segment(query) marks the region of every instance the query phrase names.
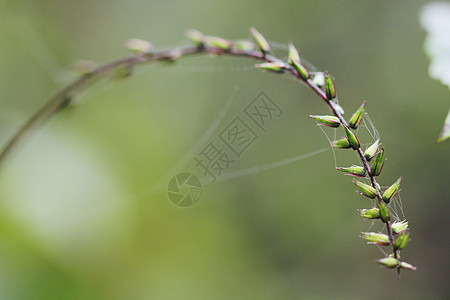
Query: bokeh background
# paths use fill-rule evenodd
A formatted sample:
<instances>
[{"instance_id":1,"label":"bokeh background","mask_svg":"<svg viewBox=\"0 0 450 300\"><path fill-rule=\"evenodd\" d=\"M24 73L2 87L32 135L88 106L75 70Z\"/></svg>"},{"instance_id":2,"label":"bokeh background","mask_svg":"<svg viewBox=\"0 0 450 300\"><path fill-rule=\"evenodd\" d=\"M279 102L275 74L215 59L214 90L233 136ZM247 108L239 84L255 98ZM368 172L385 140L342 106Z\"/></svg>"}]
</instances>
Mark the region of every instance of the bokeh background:
<instances>
[{"instance_id":1,"label":"bokeh background","mask_svg":"<svg viewBox=\"0 0 450 300\"><path fill-rule=\"evenodd\" d=\"M75 77L68 71L75 61L86 58L100 64L128 55L122 42L135 37L149 40L158 48L189 44L183 34L187 27L233 39L249 38L248 27L255 26L276 45L277 53L283 57L282 46L291 40L309 61L335 75L339 99L348 116L366 99L368 112L381 136L388 158L380 182L386 186L403 175L401 196L406 216L410 223L412 238L402 257L418 267L417 272L405 271L399 280L394 272L377 267L375 260L384 256L376 247L368 246L358 236L372 224L358 217L355 209L369 207L371 202L356 194L350 178L337 173L333 167L358 162L352 153L338 151L336 163L331 150L275 169L203 186L201 200L188 210L176 207L167 199L166 186L171 176L183 171L202 175L189 156L200 152L194 148L231 96L232 102L212 139L262 90L284 110L282 117L269 124L265 133L230 167L234 170L254 167L323 149L329 142L308 115L329 113L326 107L310 90L287 77L252 70L253 61L226 57L191 57L170 65L142 66L127 80L100 82L78 97L76 105L61 112L15 151L0 171L0 299L394 299L448 299L449 265L448 261L449 143L434 144L448 110L449 89L427 76L428 61L423 49L425 34L417 18L424 1L110 1L1 0L0 7L0 139L2 143L52 95Z\"/></svg>"}]
</instances>

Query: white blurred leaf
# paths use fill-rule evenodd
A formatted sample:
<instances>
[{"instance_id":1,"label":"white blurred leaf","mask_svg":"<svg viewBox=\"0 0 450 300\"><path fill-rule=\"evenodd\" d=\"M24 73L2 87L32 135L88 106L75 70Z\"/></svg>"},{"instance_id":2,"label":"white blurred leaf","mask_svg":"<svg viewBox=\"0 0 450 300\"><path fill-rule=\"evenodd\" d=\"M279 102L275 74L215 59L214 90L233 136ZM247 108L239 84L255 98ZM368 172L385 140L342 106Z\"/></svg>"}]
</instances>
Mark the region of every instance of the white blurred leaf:
<instances>
[{"instance_id":1,"label":"white blurred leaf","mask_svg":"<svg viewBox=\"0 0 450 300\"><path fill-rule=\"evenodd\" d=\"M428 33L425 42L425 49L430 57L429 75L433 78L439 80L450 88L450 2L430 2L424 6L421 12L421 23L423 27ZM437 142L440 142L450 137L450 111L445 121L444 126Z\"/></svg>"},{"instance_id":2,"label":"white blurred leaf","mask_svg":"<svg viewBox=\"0 0 450 300\"><path fill-rule=\"evenodd\" d=\"M445 140L449 138L450 136L450 109L447 115L446 119L444 123L444 126L437 140L437 142L440 142Z\"/></svg>"}]
</instances>

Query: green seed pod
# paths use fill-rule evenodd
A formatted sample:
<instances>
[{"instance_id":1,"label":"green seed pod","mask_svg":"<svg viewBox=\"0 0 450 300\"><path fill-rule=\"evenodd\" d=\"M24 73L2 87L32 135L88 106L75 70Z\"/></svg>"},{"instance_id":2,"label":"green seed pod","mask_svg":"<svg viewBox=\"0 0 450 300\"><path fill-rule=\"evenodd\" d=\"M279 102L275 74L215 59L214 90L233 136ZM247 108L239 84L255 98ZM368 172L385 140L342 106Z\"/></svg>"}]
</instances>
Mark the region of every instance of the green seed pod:
<instances>
[{"instance_id":1,"label":"green seed pod","mask_svg":"<svg viewBox=\"0 0 450 300\"><path fill-rule=\"evenodd\" d=\"M290 63L294 68L297 72L301 80L306 81L310 78L310 75L307 69L301 64L294 61L291 61Z\"/></svg>"},{"instance_id":2,"label":"green seed pod","mask_svg":"<svg viewBox=\"0 0 450 300\"><path fill-rule=\"evenodd\" d=\"M357 180L353 180L353 182L356 186L361 192L361 194L369 198L374 199L377 195L377 191L371 186Z\"/></svg>"},{"instance_id":3,"label":"green seed pod","mask_svg":"<svg viewBox=\"0 0 450 300\"><path fill-rule=\"evenodd\" d=\"M150 42L140 39L129 39L126 43L126 45L127 49L135 53L140 53L150 55L153 48L152 44Z\"/></svg>"},{"instance_id":4,"label":"green seed pod","mask_svg":"<svg viewBox=\"0 0 450 300\"><path fill-rule=\"evenodd\" d=\"M336 170L341 171L345 173L345 175L348 175L358 177L364 177L366 173L364 167L359 166L355 165L350 166L352 167L337 167Z\"/></svg>"},{"instance_id":5,"label":"green seed pod","mask_svg":"<svg viewBox=\"0 0 450 300\"><path fill-rule=\"evenodd\" d=\"M223 38L215 36L207 36L205 39L205 41L208 46L220 48L220 49L225 51L229 50L232 46L232 43L229 41Z\"/></svg>"},{"instance_id":6,"label":"green seed pod","mask_svg":"<svg viewBox=\"0 0 450 300\"><path fill-rule=\"evenodd\" d=\"M402 177L401 177L393 184L383 193L382 198L384 202L389 203L394 196L395 198L395 196L399 190L400 184L402 180Z\"/></svg>"},{"instance_id":7,"label":"green seed pod","mask_svg":"<svg viewBox=\"0 0 450 300\"><path fill-rule=\"evenodd\" d=\"M324 116L315 115L311 115L309 116L317 121L318 121L319 125L321 125L329 127L339 127L340 123L339 119L337 117L333 116L324 115Z\"/></svg>"},{"instance_id":8,"label":"green seed pod","mask_svg":"<svg viewBox=\"0 0 450 300\"><path fill-rule=\"evenodd\" d=\"M374 176L379 176L381 172L384 165L384 148L382 148L379 153L375 157L371 166L371 175Z\"/></svg>"},{"instance_id":9,"label":"green seed pod","mask_svg":"<svg viewBox=\"0 0 450 300\"><path fill-rule=\"evenodd\" d=\"M346 138L341 138L343 139L336 140L331 142L331 143L334 148L339 149L337 148L346 149L351 148L351 146Z\"/></svg>"},{"instance_id":10,"label":"green seed pod","mask_svg":"<svg viewBox=\"0 0 450 300\"><path fill-rule=\"evenodd\" d=\"M380 202L382 203L378 203L378 207L380 211L380 217L383 222L386 223L390 220L390 216L387 208L384 203Z\"/></svg>"},{"instance_id":11,"label":"green seed pod","mask_svg":"<svg viewBox=\"0 0 450 300\"><path fill-rule=\"evenodd\" d=\"M300 78L304 81L308 80L310 77L310 75L307 69L301 64L299 55L297 50L293 44L289 42L289 55L288 53L289 59L289 63L297 72Z\"/></svg>"},{"instance_id":12,"label":"green seed pod","mask_svg":"<svg viewBox=\"0 0 450 300\"><path fill-rule=\"evenodd\" d=\"M374 207L370 209L361 209L357 211L359 211L359 215L365 218L370 219L379 219L380 217L379 208Z\"/></svg>"},{"instance_id":13,"label":"green seed pod","mask_svg":"<svg viewBox=\"0 0 450 300\"><path fill-rule=\"evenodd\" d=\"M196 45L200 47L204 46L205 38L205 36L200 32L194 29L188 29L187 31L186 29L185 36L188 38Z\"/></svg>"},{"instance_id":14,"label":"green seed pod","mask_svg":"<svg viewBox=\"0 0 450 300\"><path fill-rule=\"evenodd\" d=\"M370 145L372 146L367 147L364 153L365 158L366 156L367 161L369 161L373 158L377 151L379 146L379 140L381 139L377 139L374 144Z\"/></svg>"},{"instance_id":15,"label":"green seed pod","mask_svg":"<svg viewBox=\"0 0 450 300\"><path fill-rule=\"evenodd\" d=\"M271 52L271 49L269 44L263 35L259 32L253 27L252 28L251 26L250 31L255 41L261 52L265 55Z\"/></svg>"},{"instance_id":16,"label":"green seed pod","mask_svg":"<svg viewBox=\"0 0 450 300\"><path fill-rule=\"evenodd\" d=\"M360 149L360 144L356 136L350 129L345 126L344 127L345 131L347 136L347 138L352 148L352 149L357 150L359 147Z\"/></svg>"},{"instance_id":17,"label":"green seed pod","mask_svg":"<svg viewBox=\"0 0 450 300\"><path fill-rule=\"evenodd\" d=\"M368 241L368 244L374 244L382 246L386 246L390 244L389 238L388 235L382 233L368 232L362 232L362 234L360 237Z\"/></svg>"},{"instance_id":18,"label":"green seed pod","mask_svg":"<svg viewBox=\"0 0 450 300\"><path fill-rule=\"evenodd\" d=\"M295 63L300 64L300 57L297 50L293 44L291 43L290 42L288 46L289 48L288 55L290 64L292 62L297 62Z\"/></svg>"},{"instance_id":19,"label":"green seed pod","mask_svg":"<svg viewBox=\"0 0 450 300\"><path fill-rule=\"evenodd\" d=\"M364 116L364 112L366 103L365 100L360 107L358 109L352 116L349 121L349 127L353 129L357 129Z\"/></svg>"},{"instance_id":20,"label":"green seed pod","mask_svg":"<svg viewBox=\"0 0 450 300\"><path fill-rule=\"evenodd\" d=\"M234 43L234 47L239 50L246 51L251 51L255 50L255 45L251 42L247 40L239 40Z\"/></svg>"},{"instance_id":21,"label":"green seed pod","mask_svg":"<svg viewBox=\"0 0 450 300\"><path fill-rule=\"evenodd\" d=\"M325 74L325 93L328 100L332 100L332 99L336 98L336 92L334 82L327 70L324 74Z\"/></svg>"},{"instance_id":22,"label":"green seed pod","mask_svg":"<svg viewBox=\"0 0 450 300\"><path fill-rule=\"evenodd\" d=\"M401 262L400 264L400 268L405 269L414 270L414 272L417 268L414 266L410 264L405 262Z\"/></svg>"},{"instance_id":23,"label":"green seed pod","mask_svg":"<svg viewBox=\"0 0 450 300\"><path fill-rule=\"evenodd\" d=\"M390 268L394 268L398 266L399 264L398 260L393 257L388 257L381 259L377 261L380 264L386 267Z\"/></svg>"},{"instance_id":24,"label":"green seed pod","mask_svg":"<svg viewBox=\"0 0 450 300\"><path fill-rule=\"evenodd\" d=\"M406 231L408 228L408 222L406 220L402 220L404 221L398 222L396 221L392 223L391 227L393 232L396 234Z\"/></svg>"},{"instance_id":25,"label":"green seed pod","mask_svg":"<svg viewBox=\"0 0 450 300\"><path fill-rule=\"evenodd\" d=\"M402 234L395 240L394 245L394 249L396 250L400 250L404 249L408 242L409 238L409 234Z\"/></svg>"},{"instance_id":26,"label":"green seed pod","mask_svg":"<svg viewBox=\"0 0 450 300\"><path fill-rule=\"evenodd\" d=\"M266 63L256 64L255 67L266 70L280 73L284 72L285 66L285 64L281 62L275 62L271 63Z\"/></svg>"}]
</instances>

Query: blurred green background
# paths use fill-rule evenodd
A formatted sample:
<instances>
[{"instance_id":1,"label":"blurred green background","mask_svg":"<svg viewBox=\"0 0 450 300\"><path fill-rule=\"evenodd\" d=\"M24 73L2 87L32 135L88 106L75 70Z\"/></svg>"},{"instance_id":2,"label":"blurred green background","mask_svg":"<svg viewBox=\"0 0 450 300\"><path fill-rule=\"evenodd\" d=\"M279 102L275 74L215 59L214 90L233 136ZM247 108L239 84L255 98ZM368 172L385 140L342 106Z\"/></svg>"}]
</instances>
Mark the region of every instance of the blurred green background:
<instances>
[{"instance_id":1,"label":"blurred green background","mask_svg":"<svg viewBox=\"0 0 450 300\"><path fill-rule=\"evenodd\" d=\"M212 139L236 116L242 116L244 107L263 90L285 113L271 124L231 167L232 171L274 162L325 148L329 142L308 115L329 113L326 107L310 90L287 77L252 70L253 61L227 57L191 57L170 65L142 66L130 78L120 82L101 82L78 97L76 106L59 114L16 150L0 171L0 299L419 299L448 299L449 264L448 259L449 142L434 144L448 109L449 89L428 77L428 63L423 47L425 33L419 25L418 12L425 1L105 1L4 0L0 2L0 140L3 145L9 136L74 76L66 71L81 58L103 63L128 55L122 44L126 39L136 37L149 40L158 48L189 43L182 35L187 27L232 39L249 38L248 28L255 25L269 40L285 45L291 40L305 57L322 70L327 69L335 76L339 98L348 116L366 99L368 112L382 138L388 159L379 182L386 186L403 175L402 196L405 214L410 223L412 238L402 257L419 268L416 272L404 271L400 280L393 271L379 268L374 261L384 256L376 247L368 246L357 236L371 226L357 215L356 209L370 207L370 201L357 195L350 179L334 171L335 163L331 150L278 168L204 186L200 201L193 207L181 210L168 200L165 189L170 177L182 171L202 175L192 162L192 147L199 141L230 97L233 101ZM345 165L358 162L352 153L337 152L337 165ZM188 164L172 168L186 157ZM371 230L382 229L377 222Z\"/></svg>"}]
</instances>

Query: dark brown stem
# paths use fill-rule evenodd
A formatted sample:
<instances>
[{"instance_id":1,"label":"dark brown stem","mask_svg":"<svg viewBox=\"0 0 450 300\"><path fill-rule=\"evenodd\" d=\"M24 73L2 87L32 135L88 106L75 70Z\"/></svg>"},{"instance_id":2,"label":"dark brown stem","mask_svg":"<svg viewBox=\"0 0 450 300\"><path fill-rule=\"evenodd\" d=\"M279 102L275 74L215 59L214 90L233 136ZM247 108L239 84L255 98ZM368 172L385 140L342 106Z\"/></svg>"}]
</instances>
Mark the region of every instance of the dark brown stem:
<instances>
[{"instance_id":1,"label":"dark brown stem","mask_svg":"<svg viewBox=\"0 0 450 300\"><path fill-rule=\"evenodd\" d=\"M328 100L325 94L322 89L321 89L310 80L307 80L306 83L310 88L324 100L329 107L333 113L340 121L342 125L348 127L348 124L339 111L335 106L334 102ZM382 204L382 196L375 178L371 173L371 170L367 160L361 148L358 148L357 151L359 157L367 173L370 180L372 187L376 188L377 194L377 198L378 204ZM398 260L398 251L394 247L394 236L391 225L390 221L385 222L387 231L389 238L393 251L394 257ZM296 77L300 79L297 73ZM400 269L397 270L400 271Z\"/></svg>"},{"instance_id":2,"label":"dark brown stem","mask_svg":"<svg viewBox=\"0 0 450 300\"><path fill-rule=\"evenodd\" d=\"M162 61L172 61L182 57L198 54L210 54L246 57L264 61L265 62L283 62L276 57L253 50L240 50L233 47L225 50L217 47L203 46L186 46L161 50L150 54L139 54L121 59L101 66L82 76L55 95L13 135L6 144L0 153L0 165L24 137L32 133L58 112L70 103L75 95L91 85L95 80L103 78L123 67L132 67L146 63ZM285 70L304 82L309 87L321 98L323 99L333 113L340 121L342 125L348 127L347 123L333 102L328 100L323 90L310 79L304 80L300 77L296 70L285 62ZM370 174L370 167L360 147L357 152L362 163L368 175L372 185L377 190L377 200L381 205L382 197L374 176ZM394 239L391 224L388 220L386 227L390 241L393 248L394 257L398 259L398 254L394 247Z\"/></svg>"},{"instance_id":3,"label":"dark brown stem","mask_svg":"<svg viewBox=\"0 0 450 300\"><path fill-rule=\"evenodd\" d=\"M84 75L66 87L54 96L15 133L7 142L0 153L0 165L17 145L22 141L22 139L33 132L47 121L51 117L69 104L74 96L89 86L96 80L107 76L116 70L125 66L132 67L146 63L162 61L171 61L181 57L204 53L220 55L226 55L248 57L256 59L264 59L268 62L274 62L279 60L269 55L264 55L258 51L245 51L237 49L232 49L225 51L216 47L185 46L161 50L155 52L150 55L140 54L125 58L103 65Z\"/></svg>"}]
</instances>

